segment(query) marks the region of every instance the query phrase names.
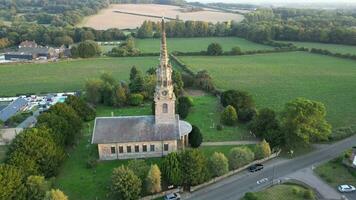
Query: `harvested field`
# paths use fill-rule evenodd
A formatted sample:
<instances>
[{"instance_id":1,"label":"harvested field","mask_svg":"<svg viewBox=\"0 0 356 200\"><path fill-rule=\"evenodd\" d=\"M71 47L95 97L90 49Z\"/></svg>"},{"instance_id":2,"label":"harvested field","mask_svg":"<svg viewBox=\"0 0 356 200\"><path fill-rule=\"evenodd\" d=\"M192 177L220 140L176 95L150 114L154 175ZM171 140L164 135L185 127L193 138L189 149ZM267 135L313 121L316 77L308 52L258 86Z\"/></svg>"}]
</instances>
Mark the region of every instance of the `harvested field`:
<instances>
[{"instance_id":1,"label":"harvested field","mask_svg":"<svg viewBox=\"0 0 356 200\"><path fill-rule=\"evenodd\" d=\"M213 22L213 23L232 20L237 21L241 21L243 18L243 16L238 14L228 13L210 9L208 10L193 12L181 12L180 7L176 6L165 5L151 4L113 4L108 8L101 11L98 14L85 18L83 22L79 26L91 27L96 29L103 30L110 28L118 28L122 29L129 28L135 28L139 26L146 20L156 21L159 19L152 17L140 16L136 15L120 13L116 13L115 11L122 11L130 13L134 13L143 15L164 16L168 18L176 18L178 15L180 20L189 20L202 21Z\"/></svg>"}]
</instances>

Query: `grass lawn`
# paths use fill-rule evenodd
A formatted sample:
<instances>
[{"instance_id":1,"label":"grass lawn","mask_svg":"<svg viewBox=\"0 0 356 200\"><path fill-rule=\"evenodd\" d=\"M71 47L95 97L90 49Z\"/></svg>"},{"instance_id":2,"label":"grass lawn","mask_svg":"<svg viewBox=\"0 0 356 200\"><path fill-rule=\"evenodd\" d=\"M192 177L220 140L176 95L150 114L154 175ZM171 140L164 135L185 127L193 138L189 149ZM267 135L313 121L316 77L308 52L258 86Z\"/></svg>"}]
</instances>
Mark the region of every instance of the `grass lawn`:
<instances>
[{"instance_id":1,"label":"grass lawn","mask_svg":"<svg viewBox=\"0 0 356 200\"><path fill-rule=\"evenodd\" d=\"M193 97L194 105L186 120L192 124L198 126L203 134L204 141L220 141L243 140L247 140L251 138L246 129L245 125L240 124L235 127L230 127L224 126L223 130L219 131L216 128L217 125L220 124L220 114L222 109L218 98L208 95L203 96L197 96Z\"/></svg>"},{"instance_id":2,"label":"grass lawn","mask_svg":"<svg viewBox=\"0 0 356 200\"><path fill-rule=\"evenodd\" d=\"M168 38L167 42L168 44L168 48L169 52L177 51L186 52L196 52L205 51L210 43L216 42L222 45L224 51L230 51L232 47L239 46L242 51L256 50L273 49L273 47L268 46L255 43L241 38L235 37L205 37L203 38ZM136 47L140 49L140 51L144 53L151 52L160 52L160 38L156 39L136 39Z\"/></svg>"},{"instance_id":3,"label":"grass lawn","mask_svg":"<svg viewBox=\"0 0 356 200\"><path fill-rule=\"evenodd\" d=\"M288 200L306 200L303 196L304 193L307 189L303 187L297 185L287 184L283 184L281 185L277 185L264 190L259 192L255 192L256 196L257 196L257 200L275 200L279 199ZM292 190L298 191L297 193ZM243 200L247 200L244 197Z\"/></svg>"},{"instance_id":4,"label":"grass lawn","mask_svg":"<svg viewBox=\"0 0 356 200\"><path fill-rule=\"evenodd\" d=\"M289 42L292 43L298 47L305 47L310 49L312 48L329 50L330 52L337 53L348 54L348 53L352 54L356 54L356 46L347 45L337 44L316 43L310 42Z\"/></svg>"},{"instance_id":5,"label":"grass lawn","mask_svg":"<svg viewBox=\"0 0 356 200\"><path fill-rule=\"evenodd\" d=\"M335 188L339 185L342 184L347 184L356 185L356 171L355 169L349 169L344 165L342 163L342 158L340 158L328 162L322 165L318 166L315 170L316 174L317 174L328 183Z\"/></svg>"},{"instance_id":6,"label":"grass lawn","mask_svg":"<svg viewBox=\"0 0 356 200\"><path fill-rule=\"evenodd\" d=\"M304 52L290 52L286 53L281 53L265 54L242 56L222 56L218 57L196 56L179 57L183 61L195 71L207 69L219 89L236 89L248 91L252 94L257 104L258 108L267 107L278 110L282 109L285 103L298 97L305 97L309 99L323 102L326 106L328 119L334 127L348 126L355 123L356 119L356 63L351 60L312 54Z\"/></svg>"},{"instance_id":7,"label":"grass lawn","mask_svg":"<svg viewBox=\"0 0 356 200\"><path fill-rule=\"evenodd\" d=\"M4 146L0 146L0 163L2 163L5 158L5 155L7 150L7 146L5 144Z\"/></svg>"},{"instance_id":8,"label":"grass lawn","mask_svg":"<svg viewBox=\"0 0 356 200\"><path fill-rule=\"evenodd\" d=\"M93 127L93 122L89 122L85 127L84 134L76 147L69 152L69 156L62 167L59 174L55 180L55 187L60 189L68 195L70 199L81 200L108 199L107 194L109 190L110 178L113 169L128 162L127 160L103 161L98 163L95 169L90 169L85 166L89 158L98 158L96 145L90 145L91 138L91 134L88 127ZM97 108L97 116L111 116L111 112L113 112L115 116L122 115L146 115L150 114L150 106L148 104L142 107L132 107L117 109L102 106ZM235 147L237 146L215 146L213 147L201 147L203 153L209 157L215 151L227 154L231 148ZM161 162L161 158L151 158L145 160L148 164ZM253 145L249 145L250 148L253 148Z\"/></svg>"},{"instance_id":9,"label":"grass lawn","mask_svg":"<svg viewBox=\"0 0 356 200\"><path fill-rule=\"evenodd\" d=\"M106 72L112 73L113 76L118 80L128 80L130 70L133 65L144 71L151 67L155 67L159 62L157 57L113 58L106 58L101 58L83 59L67 61L62 61L54 63L48 63L40 64L36 63L28 64L8 64L0 65L0 96L5 96L14 95L20 93L36 93L70 91L76 91L84 88L84 84L87 79L99 77L101 73Z\"/></svg>"}]
</instances>

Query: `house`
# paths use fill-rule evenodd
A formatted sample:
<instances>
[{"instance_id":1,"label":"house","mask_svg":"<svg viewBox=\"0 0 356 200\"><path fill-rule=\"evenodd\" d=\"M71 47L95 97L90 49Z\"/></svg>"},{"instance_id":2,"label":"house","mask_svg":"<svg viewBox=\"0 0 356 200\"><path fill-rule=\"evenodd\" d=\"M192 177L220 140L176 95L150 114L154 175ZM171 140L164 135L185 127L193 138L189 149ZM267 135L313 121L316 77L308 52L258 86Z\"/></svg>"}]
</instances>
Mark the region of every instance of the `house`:
<instances>
[{"instance_id":1,"label":"house","mask_svg":"<svg viewBox=\"0 0 356 200\"><path fill-rule=\"evenodd\" d=\"M155 105L155 115L145 116L102 117L96 117L92 137L92 144L97 144L100 160L107 160L137 158L158 157L166 155L171 152L177 151L184 148L188 143L188 134L192 131L192 127L189 123L179 119L179 115L175 114L175 104L176 98L173 90L172 67L169 63L169 59L167 51L166 38L164 26L164 20L162 20L162 30L161 48L160 63L157 69L157 79L154 97Z\"/></svg>"},{"instance_id":2,"label":"house","mask_svg":"<svg viewBox=\"0 0 356 200\"><path fill-rule=\"evenodd\" d=\"M31 41L26 40L22 42L21 42L18 47L19 49L24 48L37 48L38 46L36 42L35 41Z\"/></svg>"},{"instance_id":3,"label":"house","mask_svg":"<svg viewBox=\"0 0 356 200\"><path fill-rule=\"evenodd\" d=\"M24 109L28 104L28 101L26 99L22 98L18 98L12 102L6 107L0 111L0 120L4 122L11 118L11 117L15 115L20 111Z\"/></svg>"}]
</instances>

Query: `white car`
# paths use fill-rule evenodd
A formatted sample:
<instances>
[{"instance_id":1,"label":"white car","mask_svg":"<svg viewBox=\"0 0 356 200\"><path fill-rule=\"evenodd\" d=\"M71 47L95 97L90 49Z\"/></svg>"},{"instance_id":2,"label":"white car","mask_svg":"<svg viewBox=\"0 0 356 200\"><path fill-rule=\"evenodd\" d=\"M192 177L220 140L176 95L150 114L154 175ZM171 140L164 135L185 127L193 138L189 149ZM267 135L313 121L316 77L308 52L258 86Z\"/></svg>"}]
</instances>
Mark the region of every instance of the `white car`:
<instances>
[{"instance_id":1,"label":"white car","mask_svg":"<svg viewBox=\"0 0 356 200\"><path fill-rule=\"evenodd\" d=\"M163 198L166 200L180 200L181 198L179 194L180 193L172 193L167 195Z\"/></svg>"},{"instance_id":2,"label":"white car","mask_svg":"<svg viewBox=\"0 0 356 200\"><path fill-rule=\"evenodd\" d=\"M356 188L354 186L345 184L343 185L339 185L338 188L339 192L343 193L352 192L356 191Z\"/></svg>"}]
</instances>

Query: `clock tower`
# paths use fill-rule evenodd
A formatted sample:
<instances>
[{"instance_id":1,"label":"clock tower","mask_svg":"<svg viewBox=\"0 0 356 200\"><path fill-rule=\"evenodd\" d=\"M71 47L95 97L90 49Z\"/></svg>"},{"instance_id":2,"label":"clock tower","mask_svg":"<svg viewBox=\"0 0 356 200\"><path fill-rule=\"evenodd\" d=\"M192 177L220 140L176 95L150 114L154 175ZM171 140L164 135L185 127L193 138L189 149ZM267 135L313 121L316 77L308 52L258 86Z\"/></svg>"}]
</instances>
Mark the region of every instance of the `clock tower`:
<instances>
[{"instance_id":1,"label":"clock tower","mask_svg":"<svg viewBox=\"0 0 356 200\"><path fill-rule=\"evenodd\" d=\"M175 102L176 98L173 90L172 71L173 73L172 67L169 63L169 59L167 51L166 35L165 30L165 22L163 17L162 19L161 27L162 29L161 47L160 56L160 63L156 71L157 79L154 98L155 104L155 120L156 124L171 124L176 123L175 106Z\"/></svg>"}]
</instances>

